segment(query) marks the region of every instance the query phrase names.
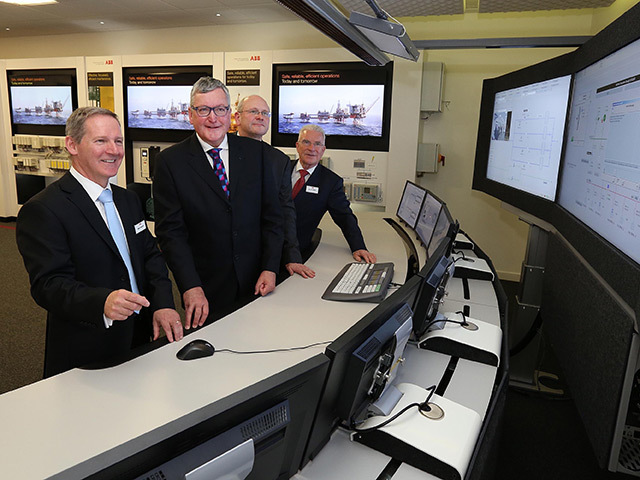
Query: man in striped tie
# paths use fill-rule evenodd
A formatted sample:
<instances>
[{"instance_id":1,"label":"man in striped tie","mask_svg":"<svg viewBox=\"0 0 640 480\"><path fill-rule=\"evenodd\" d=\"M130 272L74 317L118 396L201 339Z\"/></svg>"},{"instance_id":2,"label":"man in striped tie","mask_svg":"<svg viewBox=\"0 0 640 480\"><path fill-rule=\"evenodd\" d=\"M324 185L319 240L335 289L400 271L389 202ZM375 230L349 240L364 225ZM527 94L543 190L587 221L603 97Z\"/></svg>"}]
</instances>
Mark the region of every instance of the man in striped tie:
<instances>
[{"instance_id":1,"label":"man in striped tie","mask_svg":"<svg viewBox=\"0 0 640 480\"><path fill-rule=\"evenodd\" d=\"M273 149L268 145L249 138L228 135L231 119L229 92L223 83L211 77L203 77L194 84L191 92L189 118L196 132L185 140L162 151L156 158L154 182L154 198L157 234L161 248L182 295L186 314L185 328L198 327L208 319L214 320L223 316L259 295L266 295L274 289L283 246L283 219L270 160Z\"/></svg>"}]
</instances>

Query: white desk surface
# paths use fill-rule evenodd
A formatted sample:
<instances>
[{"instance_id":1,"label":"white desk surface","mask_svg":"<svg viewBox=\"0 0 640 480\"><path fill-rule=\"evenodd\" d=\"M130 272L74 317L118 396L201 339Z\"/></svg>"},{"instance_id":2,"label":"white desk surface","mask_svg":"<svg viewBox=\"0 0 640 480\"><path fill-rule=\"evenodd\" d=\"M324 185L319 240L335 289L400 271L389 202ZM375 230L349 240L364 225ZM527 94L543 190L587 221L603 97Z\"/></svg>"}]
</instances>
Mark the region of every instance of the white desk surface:
<instances>
[{"instance_id":1,"label":"white desk surface","mask_svg":"<svg viewBox=\"0 0 640 480\"><path fill-rule=\"evenodd\" d=\"M197 423L228 406L230 396L323 352L325 345L298 351L248 355L217 352L211 357L185 362L176 359L175 354L188 341L198 338L209 340L218 350L225 348L245 351L293 347L334 340L374 308L376 304L324 301L320 297L337 272L353 259L342 234L327 216L321 225L323 236L321 244L307 264L316 271L316 278L309 281L296 276L279 285L275 292L188 336L183 341L168 345L116 367L91 371L75 369L19 389L0 395L0 469L3 478L38 479L58 476L67 479L84 477ZM401 284L406 274L406 254L401 240L379 213L358 213L368 249L376 254L379 262L395 262L395 279ZM469 375L463 373L467 368L461 359L460 381L453 377L450 387L453 396L464 398L466 377L489 388L493 383L486 372L478 376L478 365L470 366ZM333 447L327 446L312 464L318 465L321 458L331 462ZM380 454L358 444L368 457ZM432 478L420 471L420 476L407 478ZM481 410L488 398L475 407ZM403 469L411 473L411 466Z\"/></svg>"},{"instance_id":2,"label":"white desk surface","mask_svg":"<svg viewBox=\"0 0 640 480\"><path fill-rule=\"evenodd\" d=\"M116 367L91 371L75 369L19 389L0 395L0 470L3 478L42 479L64 472L64 479L85 476L201 421L215 411L216 403L243 389L323 352L325 346L290 352L248 355L217 352L211 357L185 362L176 359L175 354L188 341L198 338L209 340L217 349L260 350L299 346L334 340L376 306L368 303L329 302L319 298L340 268L352 260L347 244L330 219L323 223L323 241L308 263L317 273L316 279L305 280L297 276L286 280L273 293L190 335L182 341L168 345ZM394 261L399 278L405 278L406 256L403 245L379 214L361 214L360 218L369 248L376 253L380 261Z\"/></svg>"}]
</instances>

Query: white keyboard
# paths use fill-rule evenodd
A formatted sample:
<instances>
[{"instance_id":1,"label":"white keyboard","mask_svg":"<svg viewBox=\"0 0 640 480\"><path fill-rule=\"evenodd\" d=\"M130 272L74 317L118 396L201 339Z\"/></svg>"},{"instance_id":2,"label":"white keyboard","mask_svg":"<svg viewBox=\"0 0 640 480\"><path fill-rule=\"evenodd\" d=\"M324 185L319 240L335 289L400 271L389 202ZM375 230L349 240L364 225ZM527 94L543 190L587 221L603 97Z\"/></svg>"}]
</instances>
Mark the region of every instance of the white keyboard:
<instances>
[{"instance_id":1,"label":"white keyboard","mask_svg":"<svg viewBox=\"0 0 640 480\"><path fill-rule=\"evenodd\" d=\"M321 298L331 300L354 301L371 301L376 302L381 301L385 297L388 286L393 276L393 263L387 263L369 264L363 263L352 263L346 265L333 280Z\"/></svg>"}]
</instances>

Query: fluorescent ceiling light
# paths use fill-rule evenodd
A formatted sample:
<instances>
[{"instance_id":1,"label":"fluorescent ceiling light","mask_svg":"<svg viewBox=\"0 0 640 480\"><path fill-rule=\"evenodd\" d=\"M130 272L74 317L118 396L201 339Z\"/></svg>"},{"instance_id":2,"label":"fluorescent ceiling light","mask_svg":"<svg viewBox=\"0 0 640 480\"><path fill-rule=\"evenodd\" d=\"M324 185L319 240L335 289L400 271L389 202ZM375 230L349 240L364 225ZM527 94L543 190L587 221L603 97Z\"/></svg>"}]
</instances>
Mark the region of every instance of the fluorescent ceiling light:
<instances>
[{"instance_id":1,"label":"fluorescent ceiling light","mask_svg":"<svg viewBox=\"0 0 640 480\"><path fill-rule=\"evenodd\" d=\"M28 6L41 5L52 4L59 3L55 0L0 0L0 2L24 6Z\"/></svg>"},{"instance_id":2,"label":"fluorescent ceiling light","mask_svg":"<svg viewBox=\"0 0 640 480\"><path fill-rule=\"evenodd\" d=\"M357 28L375 45L382 51L397 56L416 62L420 54L407 34L403 24L391 22L385 19L369 16L355 11L350 14L349 22Z\"/></svg>"}]
</instances>

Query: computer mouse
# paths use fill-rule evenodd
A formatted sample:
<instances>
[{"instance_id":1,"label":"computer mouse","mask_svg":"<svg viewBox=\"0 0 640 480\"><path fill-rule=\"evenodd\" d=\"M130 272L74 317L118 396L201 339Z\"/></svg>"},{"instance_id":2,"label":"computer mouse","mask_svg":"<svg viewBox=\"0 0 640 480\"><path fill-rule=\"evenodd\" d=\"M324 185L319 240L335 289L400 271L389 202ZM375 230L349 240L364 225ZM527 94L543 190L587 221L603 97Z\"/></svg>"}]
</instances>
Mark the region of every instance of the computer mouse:
<instances>
[{"instance_id":1,"label":"computer mouse","mask_svg":"<svg viewBox=\"0 0 640 480\"><path fill-rule=\"evenodd\" d=\"M215 348L208 341L201 339L197 339L190 342L178 351L176 355L178 359L183 360L188 360L211 356L215 353Z\"/></svg>"}]
</instances>

